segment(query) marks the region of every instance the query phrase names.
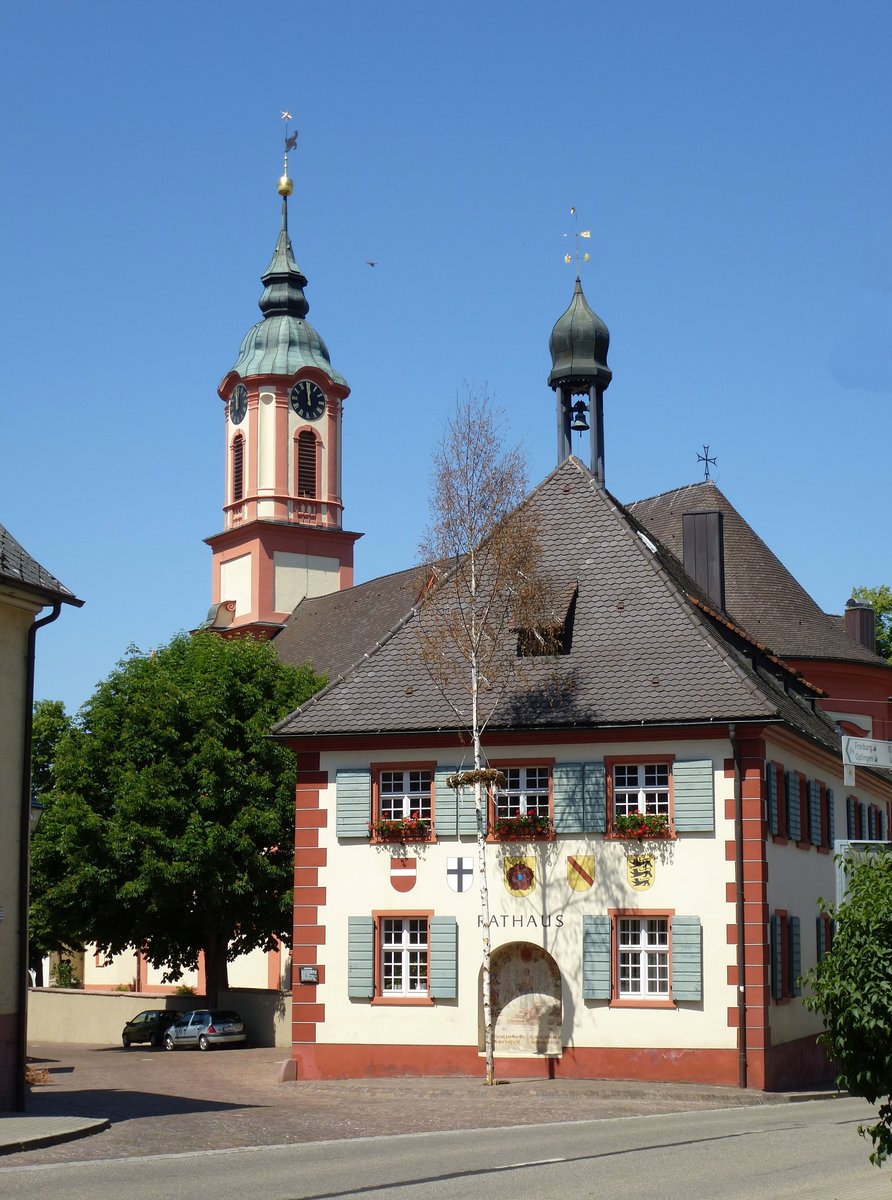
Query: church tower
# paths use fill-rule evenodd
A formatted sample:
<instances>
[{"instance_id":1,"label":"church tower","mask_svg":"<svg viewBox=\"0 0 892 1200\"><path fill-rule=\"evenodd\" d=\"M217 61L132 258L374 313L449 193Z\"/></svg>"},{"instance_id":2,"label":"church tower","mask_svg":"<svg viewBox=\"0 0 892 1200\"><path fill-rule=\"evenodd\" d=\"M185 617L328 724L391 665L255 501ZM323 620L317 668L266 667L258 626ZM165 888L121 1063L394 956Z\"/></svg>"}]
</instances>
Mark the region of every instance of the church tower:
<instances>
[{"instance_id":1,"label":"church tower","mask_svg":"<svg viewBox=\"0 0 892 1200\"><path fill-rule=\"evenodd\" d=\"M607 326L588 305L578 275L570 305L554 325L549 343L553 366L547 384L555 391L557 404L557 459L558 465L571 454L571 431L591 431L591 470L600 486L605 487L603 413L603 394L612 379L612 373L606 364L610 338ZM575 396L588 398L573 401Z\"/></svg>"},{"instance_id":2,"label":"church tower","mask_svg":"<svg viewBox=\"0 0 892 1200\"><path fill-rule=\"evenodd\" d=\"M296 263L288 230L288 199L294 188L288 173L288 150L294 148L296 136L286 137L285 169L277 187L282 200L281 226L272 259L261 278L264 288L259 304L263 318L246 333L236 363L219 384L225 419L225 494L223 531L207 539L213 558L212 607L204 627L274 636L303 597L324 595L353 585L353 544L362 535L345 531L342 522L342 406L350 391L345 379L332 367L326 344L306 319L309 308L304 292L307 280Z\"/></svg>"}]
</instances>

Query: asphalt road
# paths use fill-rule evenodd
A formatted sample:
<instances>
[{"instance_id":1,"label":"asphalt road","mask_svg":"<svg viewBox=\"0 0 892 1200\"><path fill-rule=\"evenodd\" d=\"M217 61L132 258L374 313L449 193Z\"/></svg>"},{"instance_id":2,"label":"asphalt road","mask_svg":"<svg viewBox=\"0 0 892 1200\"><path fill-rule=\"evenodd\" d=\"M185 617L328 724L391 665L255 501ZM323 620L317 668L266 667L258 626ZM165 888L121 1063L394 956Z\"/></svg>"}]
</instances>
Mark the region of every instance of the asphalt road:
<instances>
[{"instance_id":1,"label":"asphalt road","mask_svg":"<svg viewBox=\"0 0 892 1200\"><path fill-rule=\"evenodd\" d=\"M0 1194L6 1200L31 1200L57 1194L69 1200L291 1200L418 1200L505 1200L529 1196L542 1200L599 1197L622 1200L659 1196L661 1200L857 1200L889 1199L890 1175L871 1166L855 1127L872 1116L870 1107L860 1100L836 1099L797 1104L616 1118L496 1129L454 1131L132 1158L0 1167Z\"/></svg>"}]
</instances>

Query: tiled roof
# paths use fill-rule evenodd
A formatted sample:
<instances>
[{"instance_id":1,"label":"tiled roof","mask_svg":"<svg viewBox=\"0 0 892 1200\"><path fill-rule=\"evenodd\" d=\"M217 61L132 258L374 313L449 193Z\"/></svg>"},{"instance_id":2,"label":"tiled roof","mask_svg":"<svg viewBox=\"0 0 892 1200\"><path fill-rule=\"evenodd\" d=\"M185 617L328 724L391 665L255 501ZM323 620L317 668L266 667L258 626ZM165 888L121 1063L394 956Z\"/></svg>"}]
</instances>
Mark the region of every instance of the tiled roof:
<instances>
[{"instance_id":1,"label":"tiled roof","mask_svg":"<svg viewBox=\"0 0 892 1200\"><path fill-rule=\"evenodd\" d=\"M419 567L414 567L401 572L380 577L346 590L301 601L273 643L281 661L297 666L311 660L315 670L332 681L344 674L375 647L411 609L419 593Z\"/></svg>"},{"instance_id":2,"label":"tiled roof","mask_svg":"<svg viewBox=\"0 0 892 1200\"><path fill-rule=\"evenodd\" d=\"M59 600L80 606L82 602L67 588L29 554L4 526L0 525L0 584L11 586L38 593L51 600Z\"/></svg>"},{"instance_id":3,"label":"tiled roof","mask_svg":"<svg viewBox=\"0 0 892 1200\"><path fill-rule=\"evenodd\" d=\"M608 494L598 488L586 467L571 457L549 476L526 500L539 519L540 571L555 592L575 581L577 587L568 654L525 658L489 723L490 729L666 724L712 721L784 720L825 744L836 745L831 723L813 711L809 693L783 665L769 660L689 601L677 561L643 537L637 522ZM277 727L278 734L293 735L451 730L465 724L454 711L468 708L463 687L456 685L445 698L419 659L417 621L409 602L397 620L366 631L366 651L340 681L335 681ZM516 660L517 635L505 634L505 662ZM389 619L394 616L398 576L391 576ZM310 637L303 641L304 656L316 660ZM340 604L349 604L350 593L340 593ZM332 637L327 630L320 635L323 645Z\"/></svg>"},{"instance_id":4,"label":"tiled roof","mask_svg":"<svg viewBox=\"0 0 892 1200\"><path fill-rule=\"evenodd\" d=\"M725 605L728 615L757 639L785 658L832 659L880 664L884 661L850 637L838 617L824 612L752 529L712 481L705 481L633 503L627 507L634 517L682 563L683 559L682 518L686 513L720 511L723 515L725 578Z\"/></svg>"}]
</instances>

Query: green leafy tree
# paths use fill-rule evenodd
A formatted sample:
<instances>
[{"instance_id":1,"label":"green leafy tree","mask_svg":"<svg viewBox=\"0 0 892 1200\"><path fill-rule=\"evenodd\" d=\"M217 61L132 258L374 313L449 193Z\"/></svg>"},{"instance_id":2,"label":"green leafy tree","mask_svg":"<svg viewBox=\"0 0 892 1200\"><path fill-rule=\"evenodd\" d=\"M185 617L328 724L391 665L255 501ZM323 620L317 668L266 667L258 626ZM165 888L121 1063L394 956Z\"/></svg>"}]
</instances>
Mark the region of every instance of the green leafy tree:
<instances>
[{"instance_id":1,"label":"green leafy tree","mask_svg":"<svg viewBox=\"0 0 892 1200\"><path fill-rule=\"evenodd\" d=\"M41 700L36 702L33 709L32 732L31 788L33 799L44 805L54 785L54 768L57 745L71 727L72 722L61 701ZM32 922L30 927L29 962L39 985L43 983L43 958L50 951L61 951L63 946L44 929L42 938L36 937ZM31 892L34 893L34 882L32 877Z\"/></svg>"},{"instance_id":2,"label":"green leafy tree","mask_svg":"<svg viewBox=\"0 0 892 1200\"><path fill-rule=\"evenodd\" d=\"M298 669L281 664L269 642L201 634L177 636L164 648L145 656L133 648L85 706L56 747L53 788L32 849L34 936L75 948L92 941L108 954L139 946L155 966L167 964L171 980L195 966L203 950L209 998L227 985L227 963L235 954L289 940L293 857L294 759L267 736L272 725L310 696L323 683L307 666Z\"/></svg>"},{"instance_id":3,"label":"green leafy tree","mask_svg":"<svg viewBox=\"0 0 892 1200\"><path fill-rule=\"evenodd\" d=\"M874 587L861 586L853 589L852 594L855 599L867 601L872 605L876 618L876 653L892 663L892 588L885 584Z\"/></svg>"},{"instance_id":4,"label":"green leafy tree","mask_svg":"<svg viewBox=\"0 0 892 1200\"><path fill-rule=\"evenodd\" d=\"M838 1072L837 1085L880 1106L876 1125L858 1127L862 1135L871 1139L874 1147L869 1160L880 1166L892 1150L892 851L886 850L848 859L848 890L843 904L827 908L836 925L831 951L804 977L809 989L803 1000L807 1007L822 1014L826 1031L819 1036Z\"/></svg>"}]
</instances>

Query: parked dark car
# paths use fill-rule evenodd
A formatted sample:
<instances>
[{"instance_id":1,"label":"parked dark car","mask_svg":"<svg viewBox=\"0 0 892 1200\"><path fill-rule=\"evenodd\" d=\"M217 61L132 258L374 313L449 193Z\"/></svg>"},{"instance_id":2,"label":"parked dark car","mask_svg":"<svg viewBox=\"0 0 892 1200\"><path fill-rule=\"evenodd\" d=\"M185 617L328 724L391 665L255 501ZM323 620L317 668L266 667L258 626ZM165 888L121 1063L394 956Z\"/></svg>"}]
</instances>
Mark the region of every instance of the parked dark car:
<instances>
[{"instance_id":1,"label":"parked dark car","mask_svg":"<svg viewBox=\"0 0 892 1200\"><path fill-rule=\"evenodd\" d=\"M165 1031L176 1020L178 1015L177 1011L159 1010L147 1010L140 1013L125 1024L122 1034L122 1042L125 1049L132 1044L148 1042L153 1046L160 1047L163 1043Z\"/></svg>"},{"instance_id":2,"label":"parked dark car","mask_svg":"<svg viewBox=\"0 0 892 1200\"><path fill-rule=\"evenodd\" d=\"M181 1047L196 1047L205 1052L216 1045L243 1043L248 1039L244 1025L238 1013L231 1010L195 1010L180 1015L164 1034L164 1047L171 1051Z\"/></svg>"}]
</instances>

